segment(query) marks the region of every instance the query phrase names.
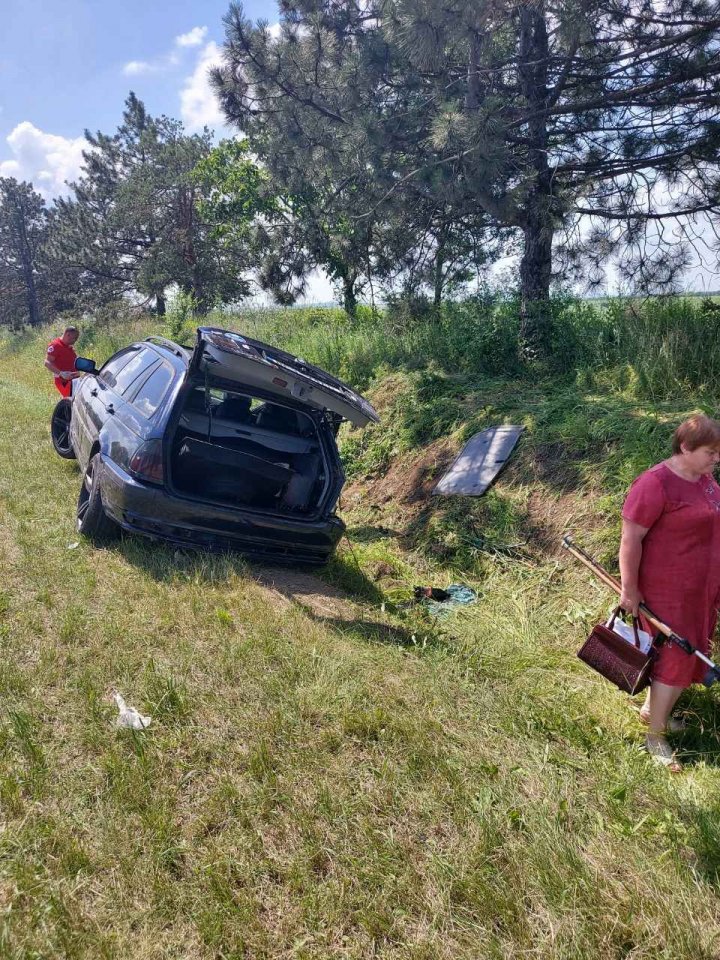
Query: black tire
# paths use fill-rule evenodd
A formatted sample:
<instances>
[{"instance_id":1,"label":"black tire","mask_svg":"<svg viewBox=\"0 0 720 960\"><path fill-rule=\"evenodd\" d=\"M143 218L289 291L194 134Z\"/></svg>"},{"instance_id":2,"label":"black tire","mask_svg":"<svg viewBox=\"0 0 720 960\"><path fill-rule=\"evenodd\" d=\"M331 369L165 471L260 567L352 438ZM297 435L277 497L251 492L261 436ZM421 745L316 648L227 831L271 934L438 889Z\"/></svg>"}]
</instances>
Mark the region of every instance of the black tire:
<instances>
[{"instance_id":1,"label":"black tire","mask_svg":"<svg viewBox=\"0 0 720 960\"><path fill-rule=\"evenodd\" d=\"M84 475L77 506L77 520L76 524L78 532L94 541L109 540L118 536L120 530L113 520L109 518L105 512L102 502L100 482L101 470L101 461L100 454L96 453L90 460Z\"/></svg>"},{"instance_id":2,"label":"black tire","mask_svg":"<svg viewBox=\"0 0 720 960\"><path fill-rule=\"evenodd\" d=\"M51 420L51 436L54 449L59 456L65 459L77 459L70 438L70 423L72 411L72 401L68 398L63 398L57 404L53 412Z\"/></svg>"}]
</instances>

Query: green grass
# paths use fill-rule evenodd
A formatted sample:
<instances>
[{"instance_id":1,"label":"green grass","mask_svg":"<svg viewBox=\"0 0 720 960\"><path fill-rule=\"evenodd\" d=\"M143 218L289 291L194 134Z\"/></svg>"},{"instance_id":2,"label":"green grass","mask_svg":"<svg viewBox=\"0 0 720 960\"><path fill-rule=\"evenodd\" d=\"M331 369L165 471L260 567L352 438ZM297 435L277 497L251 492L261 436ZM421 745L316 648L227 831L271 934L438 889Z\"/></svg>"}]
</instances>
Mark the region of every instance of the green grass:
<instances>
[{"instance_id":1,"label":"green grass","mask_svg":"<svg viewBox=\"0 0 720 960\"><path fill-rule=\"evenodd\" d=\"M355 484L374 485L447 432L455 444L491 421L514 420L528 427L511 467L486 499L414 505L389 500L375 509L355 500L346 517L361 571L345 548L322 576L349 591L361 612L354 618L316 614L300 604L281 602L239 557L187 553L131 538L101 550L77 539L72 518L80 480L75 465L55 458L48 436L53 391L42 367L43 335L0 343L0 958L23 958L392 958L396 960L503 958L716 958L720 950L720 733L715 690L691 692L681 702L693 722L678 744L688 765L683 776L671 780L641 753L642 732L628 701L578 663L573 652L611 598L539 540L539 525L552 536L565 521L607 561L613 557L620 494L634 473L662 455L670 428L703 397L652 405L609 375L528 382L434 369L398 371L372 388L386 418L383 428L343 441ZM461 578L478 589L479 604L439 623L402 607L414 581L442 584ZM144 734L115 729L111 690L154 719ZM98 358L135 334L107 330L85 346ZM373 568L382 562L392 573L375 582Z\"/></svg>"}]
</instances>

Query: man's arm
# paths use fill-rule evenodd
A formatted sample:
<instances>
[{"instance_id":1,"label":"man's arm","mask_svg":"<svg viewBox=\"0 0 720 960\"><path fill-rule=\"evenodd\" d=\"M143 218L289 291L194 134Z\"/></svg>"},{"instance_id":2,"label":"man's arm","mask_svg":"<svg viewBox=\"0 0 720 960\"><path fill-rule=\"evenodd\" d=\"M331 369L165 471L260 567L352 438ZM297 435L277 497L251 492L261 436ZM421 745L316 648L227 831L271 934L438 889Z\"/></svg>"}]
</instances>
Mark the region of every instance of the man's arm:
<instances>
[{"instance_id":1,"label":"man's arm","mask_svg":"<svg viewBox=\"0 0 720 960\"><path fill-rule=\"evenodd\" d=\"M48 353L44 362L45 367L55 376L62 378L64 380L70 380L76 378L80 374L76 371L64 371L59 369L54 363L52 359L52 355Z\"/></svg>"}]
</instances>

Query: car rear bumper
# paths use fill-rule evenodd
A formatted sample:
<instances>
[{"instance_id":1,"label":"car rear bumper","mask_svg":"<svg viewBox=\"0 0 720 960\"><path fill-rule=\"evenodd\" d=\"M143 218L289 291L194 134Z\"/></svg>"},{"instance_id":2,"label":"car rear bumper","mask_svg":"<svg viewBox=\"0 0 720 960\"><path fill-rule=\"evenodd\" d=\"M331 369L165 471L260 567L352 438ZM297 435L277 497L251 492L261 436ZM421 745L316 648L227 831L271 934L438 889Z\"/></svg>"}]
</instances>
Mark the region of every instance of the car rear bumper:
<instances>
[{"instance_id":1,"label":"car rear bumper","mask_svg":"<svg viewBox=\"0 0 720 960\"><path fill-rule=\"evenodd\" d=\"M345 529L343 522L334 515L324 520L302 521L280 515L253 513L175 496L166 489L138 482L104 456L101 485L103 506L107 514L125 530L183 545L217 550L232 549L252 557L278 561L286 559L297 563L322 564L331 556Z\"/></svg>"}]
</instances>

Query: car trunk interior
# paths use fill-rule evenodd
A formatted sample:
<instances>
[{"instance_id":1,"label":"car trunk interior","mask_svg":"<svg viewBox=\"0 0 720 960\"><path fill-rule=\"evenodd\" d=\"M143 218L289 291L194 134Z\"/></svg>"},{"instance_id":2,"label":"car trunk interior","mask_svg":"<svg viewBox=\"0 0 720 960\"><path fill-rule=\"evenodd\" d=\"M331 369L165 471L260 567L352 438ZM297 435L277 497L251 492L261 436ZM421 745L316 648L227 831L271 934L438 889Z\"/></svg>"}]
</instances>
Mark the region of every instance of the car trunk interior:
<instances>
[{"instance_id":1,"label":"car trunk interior","mask_svg":"<svg viewBox=\"0 0 720 960\"><path fill-rule=\"evenodd\" d=\"M171 442L171 484L177 492L220 503L288 514L307 515L316 512L327 486L327 467L316 425L311 417L293 408L243 394L200 385L190 390L186 397Z\"/></svg>"}]
</instances>

